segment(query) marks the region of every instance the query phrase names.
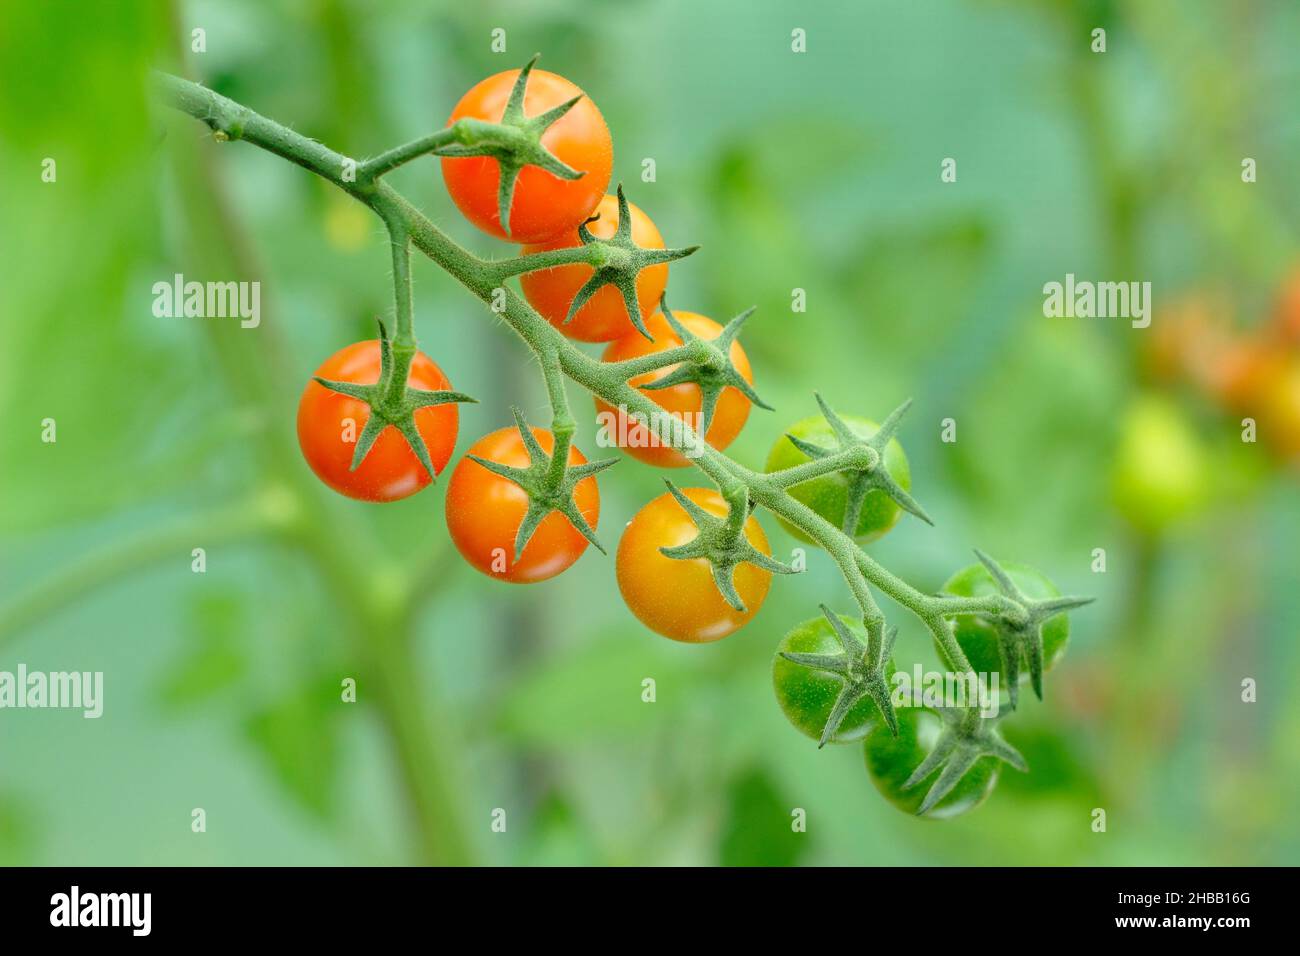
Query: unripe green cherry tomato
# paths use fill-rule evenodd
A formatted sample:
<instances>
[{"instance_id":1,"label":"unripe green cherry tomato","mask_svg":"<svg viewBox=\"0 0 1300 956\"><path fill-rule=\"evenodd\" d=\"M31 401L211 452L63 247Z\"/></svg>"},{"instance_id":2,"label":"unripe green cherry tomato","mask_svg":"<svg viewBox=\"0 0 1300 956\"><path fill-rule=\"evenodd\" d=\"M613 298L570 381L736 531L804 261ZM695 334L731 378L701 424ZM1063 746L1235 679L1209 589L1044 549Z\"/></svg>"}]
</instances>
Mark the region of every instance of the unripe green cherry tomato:
<instances>
[{"instance_id":1,"label":"unripe green cherry tomato","mask_svg":"<svg viewBox=\"0 0 1300 956\"><path fill-rule=\"evenodd\" d=\"M1203 445L1185 414L1173 400L1153 394L1140 397L1128 410L1122 422L1120 438L1112 469L1112 491L1117 508L1136 528L1149 533L1158 533L1197 512L1206 501L1208 487L1208 465Z\"/></svg>"},{"instance_id":2,"label":"unripe green cherry tomato","mask_svg":"<svg viewBox=\"0 0 1300 956\"><path fill-rule=\"evenodd\" d=\"M843 652L830 623L823 616L799 623L783 637L777 648L772 667L773 684L779 706L792 725L806 736L819 741L844 681L834 674L794 663L780 656L781 652L835 655ZM864 697L845 716L830 742L845 743L862 739L879 713L876 704L868 697ZM859 620L840 615L841 620L865 645L868 639ZM886 670L893 672L892 664Z\"/></svg>"},{"instance_id":3,"label":"unripe green cherry tomato","mask_svg":"<svg viewBox=\"0 0 1300 956\"><path fill-rule=\"evenodd\" d=\"M788 493L837 527L843 526L850 478L835 472L791 487ZM874 488L865 495L854 536L860 544L874 541L891 529L900 517L902 510L885 492ZM839 446L832 428L820 414L794 422L785 432L815 445L832 450ZM769 453L765 468L768 473L808 462L809 458L782 434ZM911 491L910 469L901 445L894 439L886 445L885 465L893 479L905 490ZM840 418L857 434L867 439L879 429L877 422L858 416L841 414ZM816 543L802 531L781 518L783 526L795 537L809 543Z\"/></svg>"},{"instance_id":4,"label":"unripe green cherry tomato","mask_svg":"<svg viewBox=\"0 0 1300 956\"><path fill-rule=\"evenodd\" d=\"M897 708L898 736L894 737L882 721L876 721L864 740L864 756L869 777L879 792L893 805L910 814L916 813L928 791L942 771L938 767L926 779L906 790L902 786L935 745L942 727L939 717L930 711L916 707ZM985 800L995 787L999 772L999 761L990 755L979 758L958 782L955 788L925 814L925 819L943 819L953 817L972 810Z\"/></svg>"},{"instance_id":5,"label":"unripe green cherry tomato","mask_svg":"<svg viewBox=\"0 0 1300 956\"><path fill-rule=\"evenodd\" d=\"M999 691L1007 689L1006 677L1001 661L998 632L991 622L978 615L959 615L954 620L954 631L958 642L975 672L979 674L998 674ZM965 597L980 597L1000 593L988 570L981 563L974 563L955 573L943 586L944 593ZM1003 568L1016 586L1029 598L1042 599L1060 596L1060 592L1047 577L1027 565L1011 562L1000 562ZM1061 613L1047 620L1042 626L1044 672L1048 672L1065 653L1069 635L1068 614ZM1022 655L1019 672L1021 683L1030 678L1028 660ZM949 667L953 667L943 650L935 643L940 655Z\"/></svg>"}]
</instances>

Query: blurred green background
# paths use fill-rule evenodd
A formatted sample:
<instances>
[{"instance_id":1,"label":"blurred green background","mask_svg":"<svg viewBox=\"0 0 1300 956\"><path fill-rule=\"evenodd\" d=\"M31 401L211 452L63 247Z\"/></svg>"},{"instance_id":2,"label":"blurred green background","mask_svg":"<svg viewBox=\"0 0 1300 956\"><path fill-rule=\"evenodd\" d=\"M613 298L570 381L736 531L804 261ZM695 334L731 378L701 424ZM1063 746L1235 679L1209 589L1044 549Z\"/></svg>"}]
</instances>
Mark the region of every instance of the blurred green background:
<instances>
[{"instance_id":1,"label":"blurred green background","mask_svg":"<svg viewBox=\"0 0 1300 956\"><path fill-rule=\"evenodd\" d=\"M95 722L70 711L0 711L0 862L8 864L308 864L444 862L511 864L1281 864L1300 858L1299 503L1300 363L1279 296L1297 260L1300 5L1277 2L684 2L131 2L6 4L0 15L0 319L0 669L104 671L105 715ZM943 824L905 817L874 793L854 745L818 750L784 722L769 687L771 650L788 626L850 599L828 559L814 551L807 575L779 581L752 625L714 646L677 646L644 630L619 602L611 561L591 552L559 579L523 589L492 583L458 560L445 536L440 486L384 508L343 500L314 483L295 446L296 396L316 364L392 310L383 229L358 205L297 168L245 144L217 145L202 124L149 104L147 69L176 69L349 155L369 155L441 125L460 94L485 74L520 65L535 51L597 101L615 136L616 174L672 244L705 247L671 272L673 302L721 319L758 304L744 337L761 392L778 412L755 411L731 453L752 466L820 389L837 407L878 418L909 394L917 400L901 435L934 530L907 519L870 552L917 587L934 590L978 548L1038 566L1064 590L1101 599L1073 617L1070 653L1006 729L1033 769L1008 773L983 808ZM420 346L482 404L463 410L459 447L508 422L511 403L546 421L541 377L523 346L456 283L423 258L414 267ZM1042 285L1072 272L1086 278L1153 282L1155 323L1043 318ZM153 317L151 285L178 272L191 279L261 279L263 324ZM481 253L506 254L455 214L433 160L395 172L392 181L455 238ZM663 476L629 460L602 478L601 536L609 546ZM935 662L919 622L885 601L901 630L898 660ZM1212 339L1267 359L1232 393ZM1241 443L1240 417L1260 419L1260 443ZM358 704L339 703L339 681L358 680ZM958 158L958 183L940 183L940 160ZM808 833L790 833L790 808L808 810ZM763 517L779 555L795 541ZM1259 702L1241 703L1242 678L1259 680ZM192 547L207 548L207 573L190 572ZM938 440L943 418L958 420L958 442ZM807 53L790 53L792 28L807 30ZM642 678L657 679L658 702L641 703ZM57 419L58 443L39 441L44 418ZM1088 49L1096 26L1108 30L1105 55ZM1258 161L1258 183L1240 181L1245 156ZM494 27L507 30L507 53L489 51ZM640 182L642 158L657 160L657 182ZM1091 831L1092 808L1107 809L1108 832ZM807 290L808 312L791 313L794 287ZM194 27L206 30L206 53L188 51ZM194 807L207 811L207 833L190 832ZM57 182L40 181L43 158L57 160ZM507 832L491 832L493 809L507 811ZM578 443L595 448L590 414Z\"/></svg>"}]
</instances>

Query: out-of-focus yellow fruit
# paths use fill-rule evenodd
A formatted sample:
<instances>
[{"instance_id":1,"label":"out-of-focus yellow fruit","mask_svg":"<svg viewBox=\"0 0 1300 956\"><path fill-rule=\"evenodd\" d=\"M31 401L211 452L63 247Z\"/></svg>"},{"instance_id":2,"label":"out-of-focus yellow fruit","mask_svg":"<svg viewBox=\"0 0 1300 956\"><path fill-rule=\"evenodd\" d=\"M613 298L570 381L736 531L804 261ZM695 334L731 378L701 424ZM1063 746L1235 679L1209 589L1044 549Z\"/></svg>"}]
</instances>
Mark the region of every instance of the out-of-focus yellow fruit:
<instances>
[{"instance_id":1,"label":"out-of-focus yellow fruit","mask_svg":"<svg viewBox=\"0 0 1300 956\"><path fill-rule=\"evenodd\" d=\"M324 218L324 227L326 236L331 245L344 252L354 252L364 247L370 241L376 222L366 208L356 201L340 193L332 192L326 206Z\"/></svg>"},{"instance_id":2,"label":"out-of-focus yellow fruit","mask_svg":"<svg viewBox=\"0 0 1300 956\"><path fill-rule=\"evenodd\" d=\"M1300 356L1292 356L1288 362L1278 367L1260 386L1258 420L1260 441L1271 446L1282 455L1289 458L1300 458Z\"/></svg>"},{"instance_id":3,"label":"out-of-focus yellow fruit","mask_svg":"<svg viewBox=\"0 0 1300 956\"><path fill-rule=\"evenodd\" d=\"M1137 528L1150 533L1159 532L1199 511L1207 498L1208 476L1207 453L1184 413L1175 402L1163 396L1147 394L1136 399L1125 414L1111 474L1113 499L1119 512Z\"/></svg>"}]
</instances>

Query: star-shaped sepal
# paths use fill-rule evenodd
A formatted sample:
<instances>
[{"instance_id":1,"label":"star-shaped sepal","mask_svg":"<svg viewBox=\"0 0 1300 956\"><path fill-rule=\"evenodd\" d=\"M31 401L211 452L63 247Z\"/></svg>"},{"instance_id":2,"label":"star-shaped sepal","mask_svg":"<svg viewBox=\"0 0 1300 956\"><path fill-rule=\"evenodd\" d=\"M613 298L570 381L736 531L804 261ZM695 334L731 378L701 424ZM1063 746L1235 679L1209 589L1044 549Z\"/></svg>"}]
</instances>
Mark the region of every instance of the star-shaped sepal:
<instances>
[{"instance_id":1,"label":"star-shaped sepal","mask_svg":"<svg viewBox=\"0 0 1300 956\"><path fill-rule=\"evenodd\" d=\"M864 644L843 621L824 604L820 609L831 625L842 650L839 654L817 654L794 652L780 652L780 656L798 665L837 675L843 682L843 686L832 708L819 740L819 749L833 738L846 716L865 696L875 703L892 734L897 737L898 723L890 693L889 676L894 669L890 660L898 629L892 626L881 638L882 624L874 624L874 634L869 630L868 644Z\"/></svg>"},{"instance_id":2,"label":"star-shaped sepal","mask_svg":"<svg viewBox=\"0 0 1300 956\"><path fill-rule=\"evenodd\" d=\"M498 212L502 230L510 236L509 216L514 192L520 171L526 166L535 165L563 180L576 180L586 174L563 162L541 143L542 134L582 99L579 95L541 114L530 117L524 114L524 101L530 74L540 55L536 54L521 70L514 84L500 123L476 121L472 125L464 124L464 141L444 146L433 151L434 155L449 157L489 156L497 161L499 169Z\"/></svg>"},{"instance_id":3,"label":"star-shaped sepal","mask_svg":"<svg viewBox=\"0 0 1300 956\"><path fill-rule=\"evenodd\" d=\"M678 260L695 252L698 246L675 249L652 249L637 246L631 236L631 215L622 185L617 186L618 222L614 235L608 239L599 239L586 227L600 217L595 215L577 228L582 245L597 247L603 256L602 261L594 266L593 274L576 293L563 323L567 325L586 302L603 287L612 286L617 289L623 298L630 321L640 334L648 339L653 339L645 324L637 296L636 281L639 273L645 268Z\"/></svg>"},{"instance_id":4,"label":"star-shaped sepal","mask_svg":"<svg viewBox=\"0 0 1300 956\"><path fill-rule=\"evenodd\" d=\"M539 525L551 512L559 512L594 546L602 553L606 553L595 532L576 504L574 492L579 482L604 470L619 460L613 458L572 465L567 464L569 442L559 438L551 455L541 447L518 407L512 411L523 443L529 455L529 466L522 468L510 466L474 455L466 456L490 471L519 485L528 495L529 505L517 531L515 542L515 561L519 560L524 549Z\"/></svg>"},{"instance_id":5,"label":"star-shaped sepal","mask_svg":"<svg viewBox=\"0 0 1300 956\"><path fill-rule=\"evenodd\" d=\"M1004 569L988 555L977 549L975 555L988 571L1001 594L1015 605L988 618L998 633L1001 662L1009 690L1012 710L1017 706L1021 660L1028 661L1031 683L1037 697L1042 700L1043 651L1042 625L1056 615L1093 602L1093 598L1066 596L1038 599L1029 598L1018 588Z\"/></svg>"},{"instance_id":6,"label":"star-shaped sepal","mask_svg":"<svg viewBox=\"0 0 1300 956\"><path fill-rule=\"evenodd\" d=\"M903 785L904 791L917 786L941 767L940 773L925 795L916 815L924 815L952 791L964 776L982 757L992 756L1024 772L1029 769L1022 755L1001 737L996 726L1001 717L983 717L978 710L947 707L930 707L943 721L943 728L934 746Z\"/></svg>"},{"instance_id":7,"label":"star-shaped sepal","mask_svg":"<svg viewBox=\"0 0 1300 956\"><path fill-rule=\"evenodd\" d=\"M392 382L395 372L392 346L382 320L378 323L381 355L381 369L378 381L371 384L347 382L314 377L314 381L327 389L365 402L371 408L366 423L357 439L350 471L357 469L384 430L392 425L401 433L433 481L437 476L424 441L414 421L415 412L423 408L450 403L476 403L477 399L461 392L446 390L423 390L404 385L394 389Z\"/></svg>"},{"instance_id":8,"label":"star-shaped sepal","mask_svg":"<svg viewBox=\"0 0 1300 956\"><path fill-rule=\"evenodd\" d=\"M741 612L746 610L734 584L735 568L742 563L749 563L772 573L797 573L794 568L776 560L753 546L743 531L750 507L747 495L730 502L730 511L725 518L713 515L684 494L670 481L665 480L668 489L699 529L697 537L682 545L660 548L661 553L670 558L683 560L701 558L709 562L714 582L724 600L734 609Z\"/></svg>"},{"instance_id":9,"label":"star-shaped sepal","mask_svg":"<svg viewBox=\"0 0 1300 956\"><path fill-rule=\"evenodd\" d=\"M756 310L752 307L732 318L715 338L710 340L702 339L683 325L668 308L666 298L661 298L660 307L664 317L683 344L692 348L693 355L659 378L638 387L644 390L657 390L685 383L694 383L699 387L701 395L701 423L698 431L702 437L707 434L721 393L727 387L735 388L756 406L770 411L773 407L764 402L732 362L730 350L744 323Z\"/></svg>"},{"instance_id":10,"label":"star-shaped sepal","mask_svg":"<svg viewBox=\"0 0 1300 956\"><path fill-rule=\"evenodd\" d=\"M828 404L819 393L814 395L824 418L832 430L838 443L837 448L825 448L790 434L785 437L810 459L820 459L838 455L855 448L861 451L861 467L850 467L843 470L848 482L847 497L842 530L851 537L855 535L864 500L871 490L880 490L903 509L931 525L933 521L919 504L893 477L884 463L887 445L897 431L902 418L911 405L910 398L896 408L870 437L864 438L851 428Z\"/></svg>"}]
</instances>

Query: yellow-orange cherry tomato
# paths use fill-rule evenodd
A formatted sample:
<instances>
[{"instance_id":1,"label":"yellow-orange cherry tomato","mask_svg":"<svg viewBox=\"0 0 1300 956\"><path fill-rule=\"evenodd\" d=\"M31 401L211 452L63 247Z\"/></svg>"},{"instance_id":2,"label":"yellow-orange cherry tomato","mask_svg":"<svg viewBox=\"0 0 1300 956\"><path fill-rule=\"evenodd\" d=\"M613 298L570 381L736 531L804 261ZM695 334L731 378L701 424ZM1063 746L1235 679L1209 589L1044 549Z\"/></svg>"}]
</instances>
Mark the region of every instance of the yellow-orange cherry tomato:
<instances>
[{"instance_id":1,"label":"yellow-orange cherry tomato","mask_svg":"<svg viewBox=\"0 0 1300 956\"><path fill-rule=\"evenodd\" d=\"M550 578L569 568L588 546L588 541L561 512L551 512L540 522L516 562L515 557L516 534L528 508L528 496L519 485L466 457L458 463L451 476L446 495L446 519L451 538L461 555L474 567L493 578L513 583L533 583ZM478 440L467 452L480 458L523 469L531 462L517 427L508 427L493 432ZM579 511L594 530L599 517L599 494L595 476L590 476L577 483L573 497ZM544 451L551 453L554 447L553 434L535 427L531 431ZM586 463L587 459L571 444L567 460L570 467Z\"/></svg>"},{"instance_id":2,"label":"yellow-orange cherry tomato","mask_svg":"<svg viewBox=\"0 0 1300 956\"><path fill-rule=\"evenodd\" d=\"M615 444L637 459L657 467L685 467L691 460L680 451L664 443L644 424L596 397L595 402L599 421ZM602 357L607 362L617 362L680 346L682 342L658 311L646 322L654 341L634 332L609 344ZM706 438L707 443L718 450L725 449L739 434L749 414L751 402L735 388L726 387L719 396ZM702 405L700 387L693 383L681 383L664 389L640 391L667 412L683 420L698 432ZM673 314L687 330L704 339L714 339L721 331L722 326L705 316L674 309ZM744 348L734 341L729 352L731 360L743 378L753 384L752 372ZM629 383L635 387L660 378L676 365L630 378Z\"/></svg>"},{"instance_id":3,"label":"yellow-orange cherry tomato","mask_svg":"<svg viewBox=\"0 0 1300 956\"><path fill-rule=\"evenodd\" d=\"M491 156L445 157L441 160L443 176L450 195L461 212L476 226L495 237L521 243L539 242L571 229L590 216L607 189L612 170L613 148L608 128L597 106L575 85L557 74L535 69L529 75L524 98L524 116L536 117L581 94L582 98L568 112L543 132L540 143L562 162L585 174L575 180L564 180L535 165L523 166L518 175L510 208L509 235L502 229L498 208L499 164ZM495 123L501 121L519 70L509 70L484 79L468 91L452 111L448 125L462 118L473 118Z\"/></svg>"},{"instance_id":4,"label":"yellow-orange cherry tomato","mask_svg":"<svg viewBox=\"0 0 1300 956\"><path fill-rule=\"evenodd\" d=\"M686 544L697 536L699 528L670 492L647 503L629 522L620 541L616 559L616 575L622 597L633 614L650 629L673 640L690 643L712 642L727 636L746 624L763 604L769 588L771 573L748 562L735 567L734 584L745 610L738 611L726 603L713 580L711 566L704 558L674 559L660 553L660 548ZM729 508L721 493L711 489L687 488L682 493L705 510L722 518ZM746 520L745 535L752 547L770 555L769 543L758 521L751 515Z\"/></svg>"},{"instance_id":5,"label":"yellow-orange cherry tomato","mask_svg":"<svg viewBox=\"0 0 1300 956\"><path fill-rule=\"evenodd\" d=\"M412 495L430 484L430 476L402 434L391 426L382 431L356 470L350 470L357 442L370 416L370 407L363 401L341 394L310 380L301 396L297 419L297 433L303 456L315 474L329 487L351 498L375 502L388 502ZM376 340L357 342L333 354L314 373L324 379L364 384L378 382L381 369L380 343ZM416 410L413 419L426 445L434 470L440 473L451 457L458 431L458 410L454 402ZM415 353L406 382L410 387L432 391L451 390L451 384L440 368L424 353Z\"/></svg>"},{"instance_id":6,"label":"yellow-orange cherry tomato","mask_svg":"<svg viewBox=\"0 0 1300 956\"><path fill-rule=\"evenodd\" d=\"M589 265L569 265L524 274L520 280L525 299L544 317L570 338L586 342L606 342L631 334L638 334L630 319L622 294L615 286L605 285L579 309L567 325L564 320L576 294L595 271ZM646 267L637 274L635 283L638 301L643 319L654 312L667 284L669 267L666 263ZM664 249L664 242L660 233L648 216L634 204L629 203L632 242L637 246L650 249ZM613 195L605 195L594 212L601 217L587 227L597 239L607 239L613 236L619 224L618 199ZM577 227L545 242L523 248L525 254L578 246L580 240Z\"/></svg>"}]
</instances>

